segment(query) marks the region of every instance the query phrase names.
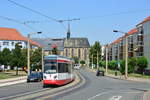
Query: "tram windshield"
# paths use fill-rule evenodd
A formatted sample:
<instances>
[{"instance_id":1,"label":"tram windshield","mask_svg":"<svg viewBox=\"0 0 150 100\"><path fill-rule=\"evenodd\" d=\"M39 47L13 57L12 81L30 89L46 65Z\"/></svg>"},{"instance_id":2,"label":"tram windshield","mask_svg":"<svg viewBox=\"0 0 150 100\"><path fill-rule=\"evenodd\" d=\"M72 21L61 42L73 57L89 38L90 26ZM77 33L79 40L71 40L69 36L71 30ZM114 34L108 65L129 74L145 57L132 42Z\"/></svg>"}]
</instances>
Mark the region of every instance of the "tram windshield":
<instances>
[{"instance_id":1,"label":"tram windshield","mask_svg":"<svg viewBox=\"0 0 150 100\"><path fill-rule=\"evenodd\" d=\"M44 66L44 73L48 74L52 74L57 73L57 63L53 61L44 61L46 62Z\"/></svg>"}]
</instances>

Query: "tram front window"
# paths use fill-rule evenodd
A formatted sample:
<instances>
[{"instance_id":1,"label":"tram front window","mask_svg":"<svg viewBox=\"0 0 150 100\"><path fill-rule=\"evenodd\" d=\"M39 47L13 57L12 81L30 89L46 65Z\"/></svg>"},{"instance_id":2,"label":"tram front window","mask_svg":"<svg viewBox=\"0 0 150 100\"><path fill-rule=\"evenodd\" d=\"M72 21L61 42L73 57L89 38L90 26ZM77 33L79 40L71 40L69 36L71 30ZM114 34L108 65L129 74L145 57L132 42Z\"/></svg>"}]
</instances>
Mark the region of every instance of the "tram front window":
<instances>
[{"instance_id":1,"label":"tram front window","mask_svg":"<svg viewBox=\"0 0 150 100\"><path fill-rule=\"evenodd\" d=\"M45 64L44 69L44 73L49 74L53 74L57 72L57 68L56 64Z\"/></svg>"}]
</instances>

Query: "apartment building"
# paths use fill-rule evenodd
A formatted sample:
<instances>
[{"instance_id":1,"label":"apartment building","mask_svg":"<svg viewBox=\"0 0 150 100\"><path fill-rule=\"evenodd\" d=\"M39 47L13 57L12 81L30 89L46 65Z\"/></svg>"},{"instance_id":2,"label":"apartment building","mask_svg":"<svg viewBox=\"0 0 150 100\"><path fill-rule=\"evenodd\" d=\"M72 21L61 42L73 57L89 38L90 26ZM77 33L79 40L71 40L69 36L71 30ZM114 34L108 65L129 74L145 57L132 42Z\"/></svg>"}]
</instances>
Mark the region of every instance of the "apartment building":
<instances>
[{"instance_id":1,"label":"apartment building","mask_svg":"<svg viewBox=\"0 0 150 100\"><path fill-rule=\"evenodd\" d=\"M126 35L124 35L121 37L117 39L108 46L108 59L109 61L114 60L120 60L125 59L125 43L126 45L125 39L127 36L128 44L128 58L135 57L139 57L143 56L147 57L147 58L149 62L148 69L150 69L150 16L148 17L138 24L137 24L135 28L130 30Z\"/></svg>"}]
</instances>

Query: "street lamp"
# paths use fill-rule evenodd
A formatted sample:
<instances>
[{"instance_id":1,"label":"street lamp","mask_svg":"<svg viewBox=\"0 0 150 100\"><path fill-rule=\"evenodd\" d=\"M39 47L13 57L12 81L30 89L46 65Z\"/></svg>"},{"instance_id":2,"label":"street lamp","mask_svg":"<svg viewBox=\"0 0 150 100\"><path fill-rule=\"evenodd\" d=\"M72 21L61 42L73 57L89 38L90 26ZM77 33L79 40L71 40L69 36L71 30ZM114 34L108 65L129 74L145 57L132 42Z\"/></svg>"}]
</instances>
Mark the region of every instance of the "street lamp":
<instances>
[{"instance_id":1,"label":"street lamp","mask_svg":"<svg viewBox=\"0 0 150 100\"><path fill-rule=\"evenodd\" d=\"M99 56L98 55L99 55L97 50L97 69L98 71L99 69Z\"/></svg>"},{"instance_id":2,"label":"street lamp","mask_svg":"<svg viewBox=\"0 0 150 100\"><path fill-rule=\"evenodd\" d=\"M125 77L127 80L128 76L128 41L127 37L128 39L127 35L128 33L116 30L113 30L113 32L117 32L125 34Z\"/></svg>"},{"instance_id":3,"label":"street lamp","mask_svg":"<svg viewBox=\"0 0 150 100\"><path fill-rule=\"evenodd\" d=\"M41 34L43 32L32 32L34 33L29 33L28 36L28 48L27 55L28 61L27 59L28 71L28 75L30 75L30 35L37 34Z\"/></svg>"},{"instance_id":4,"label":"street lamp","mask_svg":"<svg viewBox=\"0 0 150 100\"><path fill-rule=\"evenodd\" d=\"M108 43L106 46L106 58L105 56L106 63L105 70L106 76L108 73Z\"/></svg>"}]
</instances>

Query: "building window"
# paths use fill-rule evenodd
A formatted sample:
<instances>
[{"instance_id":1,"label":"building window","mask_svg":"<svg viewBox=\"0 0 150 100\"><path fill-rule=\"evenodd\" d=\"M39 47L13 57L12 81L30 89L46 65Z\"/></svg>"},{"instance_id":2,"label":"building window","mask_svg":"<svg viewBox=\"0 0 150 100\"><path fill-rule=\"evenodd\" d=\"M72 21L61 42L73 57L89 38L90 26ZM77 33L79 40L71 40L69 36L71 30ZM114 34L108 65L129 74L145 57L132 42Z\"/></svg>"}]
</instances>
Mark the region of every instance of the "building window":
<instances>
[{"instance_id":1,"label":"building window","mask_svg":"<svg viewBox=\"0 0 150 100\"><path fill-rule=\"evenodd\" d=\"M9 44L9 42L3 42L3 46L4 45L8 46Z\"/></svg>"},{"instance_id":2,"label":"building window","mask_svg":"<svg viewBox=\"0 0 150 100\"><path fill-rule=\"evenodd\" d=\"M84 53L84 60L86 60L87 54L87 50L85 48Z\"/></svg>"},{"instance_id":3,"label":"building window","mask_svg":"<svg viewBox=\"0 0 150 100\"><path fill-rule=\"evenodd\" d=\"M68 49L66 49L66 57L68 57Z\"/></svg>"},{"instance_id":4,"label":"building window","mask_svg":"<svg viewBox=\"0 0 150 100\"><path fill-rule=\"evenodd\" d=\"M78 56L80 59L80 49L78 49Z\"/></svg>"},{"instance_id":5,"label":"building window","mask_svg":"<svg viewBox=\"0 0 150 100\"><path fill-rule=\"evenodd\" d=\"M11 43L13 47L14 43L14 42Z\"/></svg>"},{"instance_id":6,"label":"building window","mask_svg":"<svg viewBox=\"0 0 150 100\"><path fill-rule=\"evenodd\" d=\"M72 54L72 58L74 55L74 49L72 47L72 53L71 51Z\"/></svg>"},{"instance_id":7,"label":"building window","mask_svg":"<svg viewBox=\"0 0 150 100\"><path fill-rule=\"evenodd\" d=\"M21 43L23 42L18 42L19 45L23 44Z\"/></svg>"}]
</instances>

